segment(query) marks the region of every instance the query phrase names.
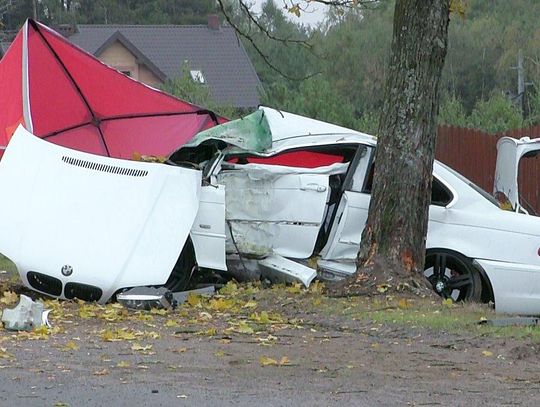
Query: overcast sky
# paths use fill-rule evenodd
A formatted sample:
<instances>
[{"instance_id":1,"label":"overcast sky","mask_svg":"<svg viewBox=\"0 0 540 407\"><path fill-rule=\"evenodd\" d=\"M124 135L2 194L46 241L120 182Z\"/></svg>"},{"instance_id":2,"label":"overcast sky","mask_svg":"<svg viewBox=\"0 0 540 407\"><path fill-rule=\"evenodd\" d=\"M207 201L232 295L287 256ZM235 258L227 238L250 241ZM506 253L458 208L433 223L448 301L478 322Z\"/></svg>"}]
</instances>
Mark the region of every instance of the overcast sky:
<instances>
[{"instance_id":1,"label":"overcast sky","mask_svg":"<svg viewBox=\"0 0 540 407\"><path fill-rule=\"evenodd\" d=\"M300 17L299 17L284 10L285 15L289 15L289 17L292 21L309 25L313 25L316 24L324 19L325 12L326 10L326 6L319 4L313 3L308 6L307 11L302 13ZM261 10L261 5L267 1L265 0L251 0L250 2L254 4L253 9L258 12ZM274 0L275 4L279 7L283 7L283 0Z\"/></svg>"}]
</instances>

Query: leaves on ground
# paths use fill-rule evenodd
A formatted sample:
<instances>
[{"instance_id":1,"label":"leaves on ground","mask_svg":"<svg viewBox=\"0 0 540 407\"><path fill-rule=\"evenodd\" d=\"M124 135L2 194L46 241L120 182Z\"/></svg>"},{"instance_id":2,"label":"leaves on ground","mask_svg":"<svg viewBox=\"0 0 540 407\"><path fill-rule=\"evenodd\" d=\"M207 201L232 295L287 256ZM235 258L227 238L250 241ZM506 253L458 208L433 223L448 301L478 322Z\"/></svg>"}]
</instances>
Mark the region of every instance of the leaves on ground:
<instances>
[{"instance_id":1,"label":"leaves on ground","mask_svg":"<svg viewBox=\"0 0 540 407\"><path fill-rule=\"evenodd\" d=\"M249 335L254 334L255 330L246 322L245 321L241 321L233 325L232 323L232 325L230 329L231 331L243 334Z\"/></svg>"},{"instance_id":2,"label":"leaves on ground","mask_svg":"<svg viewBox=\"0 0 540 407\"><path fill-rule=\"evenodd\" d=\"M6 348L0 347L0 359L11 359L15 357L12 354L8 353Z\"/></svg>"},{"instance_id":3,"label":"leaves on ground","mask_svg":"<svg viewBox=\"0 0 540 407\"><path fill-rule=\"evenodd\" d=\"M109 329L105 329L101 334L101 338L105 341L110 342L121 341L125 341L136 340L137 336L134 331L127 328L122 328L114 330Z\"/></svg>"},{"instance_id":4,"label":"leaves on ground","mask_svg":"<svg viewBox=\"0 0 540 407\"><path fill-rule=\"evenodd\" d=\"M14 292L10 291L5 291L0 299L0 303L7 305L11 305L16 304L19 300L19 295Z\"/></svg>"},{"instance_id":5,"label":"leaves on ground","mask_svg":"<svg viewBox=\"0 0 540 407\"><path fill-rule=\"evenodd\" d=\"M277 360L269 357L263 356L261 356L259 360L261 366L290 366L291 364L289 359L287 356L283 356L281 359Z\"/></svg>"},{"instance_id":6,"label":"leaves on ground","mask_svg":"<svg viewBox=\"0 0 540 407\"><path fill-rule=\"evenodd\" d=\"M450 308L455 306L454 302L452 298L442 299L442 305L445 307Z\"/></svg>"},{"instance_id":7,"label":"leaves on ground","mask_svg":"<svg viewBox=\"0 0 540 407\"><path fill-rule=\"evenodd\" d=\"M380 284L375 288L377 288L377 292L381 293L385 293L392 287L388 284Z\"/></svg>"},{"instance_id":8,"label":"leaves on ground","mask_svg":"<svg viewBox=\"0 0 540 407\"><path fill-rule=\"evenodd\" d=\"M75 351L79 350L79 345L77 345L75 341L71 340L66 343L62 349L64 351Z\"/></svg>"},{"instance_id":9,"label":"leaves on ground","mask_svg":"<svg viewBox=\"0 0 540 407\"><path fill-rule=\"evenodd\" d=\"M131 350L138 351L148 351L152 349L153 347L153 345L142 345L138 343L134 343L131 347Z\"/></svg>"}]
</instances>

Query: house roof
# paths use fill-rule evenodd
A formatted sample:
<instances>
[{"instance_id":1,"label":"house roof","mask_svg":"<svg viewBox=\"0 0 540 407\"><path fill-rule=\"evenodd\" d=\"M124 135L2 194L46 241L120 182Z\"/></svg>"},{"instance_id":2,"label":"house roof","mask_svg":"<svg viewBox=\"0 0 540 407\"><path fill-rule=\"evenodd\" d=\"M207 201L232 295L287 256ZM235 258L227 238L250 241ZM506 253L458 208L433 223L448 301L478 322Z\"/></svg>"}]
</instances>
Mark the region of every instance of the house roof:
<instances>
[{"instance_id":1,"label":"house roof","mask_svg":"<svg viewBox=\"0 0 540 407\"><path fill-rule=\"evenodd\" d=\"M111 43L119 41L144 64L159 77L173 78L179 75L184 61L188 61L190 69L202 71L206 83L216 102L241 107L256 107L259 103L258 89L260 81L246 52L232 27L224 26L214 29L205 25L78 25L78 31L68 39L88 52L97 56Z\"/></svg>"}]
</instances>

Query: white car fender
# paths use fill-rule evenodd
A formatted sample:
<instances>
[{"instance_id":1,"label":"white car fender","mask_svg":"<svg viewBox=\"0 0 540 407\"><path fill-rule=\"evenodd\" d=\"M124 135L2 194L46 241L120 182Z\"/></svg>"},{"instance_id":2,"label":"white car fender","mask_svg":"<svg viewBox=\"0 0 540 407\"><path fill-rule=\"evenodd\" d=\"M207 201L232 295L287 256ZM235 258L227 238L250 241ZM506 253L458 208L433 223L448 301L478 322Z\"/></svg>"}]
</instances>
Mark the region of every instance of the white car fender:
<instances>
[{"instance_id":1,"label":"white car fender","mask_svg":"<svg viewBox=\"0 0 540 407\"><path fill-rule=\"evenodd\" d=\"M525 315L538 315L540 307L540 266L496 261L481 259L475 259L474 262L478 264L486 273L491 283L493 289L496 312Z\"/></svg>"}]
</instances>

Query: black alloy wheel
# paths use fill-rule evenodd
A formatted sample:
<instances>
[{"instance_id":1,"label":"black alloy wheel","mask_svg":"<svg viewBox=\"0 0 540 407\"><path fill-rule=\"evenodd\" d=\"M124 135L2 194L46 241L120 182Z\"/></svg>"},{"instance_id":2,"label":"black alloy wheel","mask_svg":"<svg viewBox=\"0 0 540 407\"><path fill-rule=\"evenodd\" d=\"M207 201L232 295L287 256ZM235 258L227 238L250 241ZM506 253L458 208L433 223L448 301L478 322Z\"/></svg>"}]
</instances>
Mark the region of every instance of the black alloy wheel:
<instances>
[{"instance_id":1,"label":"black alloy wheel","mask_svg":"<svg viewBox=\"0 0 540 407\"><path fill-rule=\"evenodd\" d=\"M424 270L424 274L437 294L446 299L449 298L456 302L461 301L480 302L482 298L482 280L479 271L475 268L470 259L459 253L448 250L440 249L434 249L427 252Z\"/></svg>"}]
</instances>

